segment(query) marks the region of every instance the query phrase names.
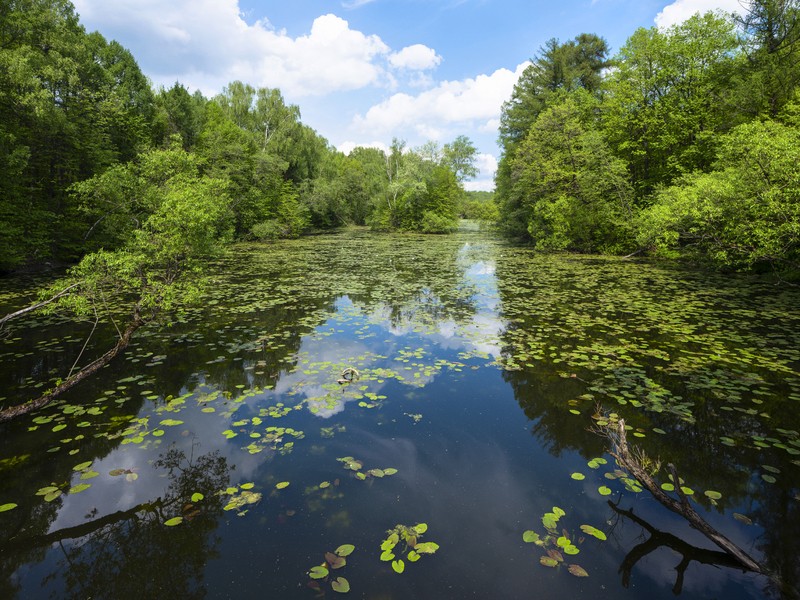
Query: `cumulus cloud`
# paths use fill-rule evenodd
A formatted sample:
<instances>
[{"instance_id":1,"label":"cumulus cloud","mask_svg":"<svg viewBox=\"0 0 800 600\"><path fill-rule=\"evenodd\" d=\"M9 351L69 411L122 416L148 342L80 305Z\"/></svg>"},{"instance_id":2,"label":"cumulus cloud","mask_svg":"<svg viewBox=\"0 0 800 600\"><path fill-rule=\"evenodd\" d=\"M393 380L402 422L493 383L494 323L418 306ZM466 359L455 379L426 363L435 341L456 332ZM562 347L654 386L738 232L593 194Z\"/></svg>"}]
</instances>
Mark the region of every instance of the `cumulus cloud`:
<instances>
[{"instance_id":1,"label":"cumulus cloud","mask_svg":"<svg viewBox=\"0 0 800 600\"><path fill-rule=\"evenodd\" d=\"M433 49L421 44L415 44L404 48L400 51L389 56L389 63L394 67L398 69L419 70L419 71L433 69L441 63L442 58Z\"/></svg>"},{"instance_id":2,"label":"cumulus cloud","mask_svg":"<svg viewBox=\"0 0 800 600\"><path fill-rule=\"evenodd\" d=\"M519 64L515 71L500 69L489 75L481 75L463 80L442 82L435 87L416 95L398 93L381 103L373 106L363 115L355 117L354 125L361 130L389 133L412 126L420 133L440 130L442 125L457 123L469 125L478 120L482 124L499 118L502 104L510 97L516 82L529 63Z\"/></svg>"},{"instance_id":3,"label":"cumulus cloud","mask_svg":"<svg viewBox=\"0 0 800 600\"><path fill-rule=\"evenodd\" d=\"M314 19L309 33L293 38L283 30L277 30L265 19L249 25L242 17L237 0L175 0L167 4L161 0L76 0L75 4L83 19L98 27L109 37L132 40L126 44L155 83L169 85L176 80L209 93L216 92L233 79L241 79L259 85L279 88L293 96L323 95L335 91L352 90L385 83L385 64L391 50L377 35L368 35L350 28L347 21L330 13Z\"/></svg>"},{"instance_id":4,"label":"cumulus cloud","mask_svg":"<svg viewBox=\"0 0 800 600\"><path fill-rule=\"evenodd\" d=\"M660 28L666 28L684 22L697 12L703 13L715 10L721 10L727 12L737 12L741 13L744 9L738 0L676 0L665 7L655 18L656 25Z\"/></svg>"},{"instance_id":5,"label":"cumulus cloud","mask_svg":"<svg viewBox=\"0 0 800 600\"><path fill-rule=\"evenodd\" d=\"M337 149L344 154L349 155L356 147L369 148L375 148L383 151L383 152L388 154L390 149L388 145L381 141L362 142L346 141L337 146Z\"/></svg>"}]
</instances>

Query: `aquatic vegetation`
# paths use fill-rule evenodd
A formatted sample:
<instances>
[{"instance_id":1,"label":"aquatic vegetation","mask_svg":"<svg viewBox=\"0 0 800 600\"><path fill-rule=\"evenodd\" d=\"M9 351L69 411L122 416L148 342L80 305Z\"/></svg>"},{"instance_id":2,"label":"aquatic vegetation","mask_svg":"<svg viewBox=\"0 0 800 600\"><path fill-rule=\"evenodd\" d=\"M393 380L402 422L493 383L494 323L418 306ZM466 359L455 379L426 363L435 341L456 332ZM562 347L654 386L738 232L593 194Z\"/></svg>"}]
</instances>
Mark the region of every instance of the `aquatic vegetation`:
<instances>
[{"instance_id":1,"label":"aquatic vegetation","mask_svg":"<svg viewBox=\"0 0 800 600\"><path fill-rule=\"evenodd\" d=\"M307 574L311 580L307 583L308 587L322 594L324 593L323 585L330 585L331 589L338 593L346 593L350 591L350 585L348 580L341 576L334 577L333 571L337 571L346 566L347 562L346 557L350 556L355 549L355 546L348 544L343 544L337 548L334 552L325 552L324 556L325 558L324 562L311 568Z\"/></svg>"},{"instance_id":2,"label":"aquatic vegetation","mask_svg":"<svg viewBox=\"0 0 800 600\"><path fill-rule=\"evenodd\" d=\"M564 555L572 556L580 553L578 546L584 544L585 538L563 528L558 532L559 523L562 518L566 516L566 512L558 507L553 507L551 512L547 512L542 516L541 521L546 533L542 535L533 530L527 530L523 532L523 542L532 543L544 550L545 554L540 557L539 561L542 566L553 568L566 564ZM583 524L579 529L585 534L591 536L601 541L605 541L607 537L605 533L591 525ZM576 564L567 564L568 572L579 577L588 577L588 573L580 566Z\"/></svg>"},{"instance_id":3,"label":"aquatic vegetation","mask_svg":"<svg viewBox=\"0 0 800 600\"><path fill-rule=\"evenodd\" d=\"M418 561L425 555L435 554L440 546L434 542L419 542L428 529L428 525L424 523L419 523L413 526L398 524L392 529L387 531L387 537L382 541L380 547L381 551L380 560L386 562L391 562L392 569L399 574L403 573L406 568L406 561L413 563Z\"/></svg>"}]
</instances>

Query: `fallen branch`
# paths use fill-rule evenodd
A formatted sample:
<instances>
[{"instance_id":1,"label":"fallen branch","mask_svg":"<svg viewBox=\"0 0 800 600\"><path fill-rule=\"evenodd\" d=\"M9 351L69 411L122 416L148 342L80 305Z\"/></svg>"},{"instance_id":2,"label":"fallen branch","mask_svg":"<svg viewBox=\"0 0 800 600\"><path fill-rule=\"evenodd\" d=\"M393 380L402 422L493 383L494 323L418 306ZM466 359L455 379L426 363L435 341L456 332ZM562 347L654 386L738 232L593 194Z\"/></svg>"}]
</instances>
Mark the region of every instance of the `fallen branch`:
<instances>
[{"instance_id":1,"label":"fallen branch","mask_svg":"<svg viewBox=\"0 0 800 600\"><path fill-rule=\"evenodd\" d=\"M676 468L671 463L667 467L671 474L676 488L680 497L680 501L676 500L665 493L653 478L631 454L627 444L624 420L620 419L615 432L609 436L614 444L611 454L622 468L626 470L664 506L686 519L693 528L699 531L726 553L735 559L743 569L765 575L769 575L768 570L731 541L708 524L694 509L681 489Z\"/></svg>"},{"instance_id":2,"label":"fallen branch","mask_svg":"<svg viewBox=\"0 0 800 600\"><path fill-rule=\"evenodd\" d=\"M137 307L134 312L133 318L113 348L83 368L37 398L19 405L11 406L0 410L0 423L5 422L40 409L51 403L57 396L70 389L105 366L128 346L134 333L146 322L141 316Z\"/></svg>"},{"instance_id":3,"label":"fallen branch","mask_svg":"<svg viewBox=\"0 0 800 600\"><path fill-rule=\"evenodd\" d=\"M39 309L51 303L68 294L73 289L79 286L79 282L69 286L60 292L48 299L12 313L0 318L0 328L7 322Z\"/></svg>"}]
</instances>

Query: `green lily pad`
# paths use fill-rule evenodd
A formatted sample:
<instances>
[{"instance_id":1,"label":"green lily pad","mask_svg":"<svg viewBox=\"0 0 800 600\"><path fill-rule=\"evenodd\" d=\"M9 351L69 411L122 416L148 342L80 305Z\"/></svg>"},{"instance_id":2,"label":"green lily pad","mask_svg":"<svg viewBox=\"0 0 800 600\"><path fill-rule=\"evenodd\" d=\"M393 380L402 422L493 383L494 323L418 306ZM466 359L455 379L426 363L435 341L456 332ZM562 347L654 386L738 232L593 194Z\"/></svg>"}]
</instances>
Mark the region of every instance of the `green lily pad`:
<instances>
[{"instance_id":1,"label":"green lily pad","mask_svg":"<svg viewBox=\"0 0 800 600\"><path fill-rule=\"evenodd\" d=\"M91 487L91 484L83 483L85 484L79 484L69 489L69 493L72 494L76 494L86 490L87 489Z\"/></svg>"},{"instance_id":2,"label":"green lily pad","mask_svg":"<svg viewBox=\"0 0 800 600\"><path fill-rule=\"evenodd\" d=\"M195 503L199 502L204 499L204 495L198 492L193 494L192 493L191 500L194 504Z\"/></svg>"},{"instance_id":3,"label":"green lily pad","mask_svg":"<svg viewBox=\"0 0 800 600\"><path fill-rule=\"evenodd\" d=\"M167 526L171 527L176 526L182 523L183 521L183 517L179 516L171 518L164 522L164 525Z\"/></svg>"},{"instance_id":4,"label":"green lily pad","mask_svg":"<svg viewBox=\"0 0 800 600\"><path fill-rule=\"evenodd\" d=\"M722 494L719 492L711 490L706 490L705 492L704 490L704 495L713 500L718 500L722 498Z\"/></svg>"},{"instance_id":5,"label":"green lily pad","mask_svg":"<svg viewBox=\"0 0 800 600\"><path fill-rule=\"evenodd\" d=\"M275 485L276 489L280 490L284 489L290 485L290 482L286 481L282 482L280 482Z\"/></svg>"},{"instance_id":6,"label":"green lily pad","mask_svg":"<svg viewBox=\"0 0 800 600\"><path fill-rule=\"evenodd\" d=\"M354 550L356 546L349 544L345 544L338 547L335 551L336 554L342 557L349 556Z\"/></svg>"},{"instance_id":7,"label":"green lily pad","mask_svg":"<svg viewBox=\"0 0 800 600\"><path fill-rule=\"evenodd\" d=\"M588 525L581 525L580 528L583 532L596 538L603 541L607 540L607 537L605 533L599 530L592 526Z\"/></svg>"},{"instance_id":8,"label":"green lily pad","mask_svg":"<svg viewBox=\"0 0 800 600\"><path fill-rule=\"evenodd\" d=\"M579 472L575 472L571 474L571 478L574 480L580 481L585 479L585 475Z\"/></svg>"},{"instance_id":9,"label":"green lily pad","mask_svg":"<svg viewBox=\"0 0 800 600\"><path fill-rule=\"evenodd\" d=\"M339 593L346 593L350 591L350 585L347 579L339 577L331 582L331 586L333 590Z\"/></svg>"},{"instance_id":10,"label":"green lily pad","mask_svg":"<svg viewBox=\"0 0 800 600\"><path fill-rule=\"evenodd\" d=\"M15 509L18 505L14 503L8 503L0 505L0 513L9 511Z\"/></svg>"},{"instance_id":11,"label":"green lily pad","mask_svg":"<svg viewBox=\"0 0 800 600\"><path fill-rule=\"evenodd\" d=\"M611 489L606 486L602 486L598 488L598 493L603 496L607 496L611 494L612 493Z\"/></svg>"},{"instance_id":12,"label":"green lily pad","mask_svg":"<svg viewBox=\"0 0 800 600\"><path fill-rule=\"evenodd\" d=\"M309 572L309 576L313 579L323 579L329 575L329 571L326 567L322 566L316 566L311 568Z\"/></svg>"},{"instance_id":13,"label":"green lily pad","mask_svg":"<svg viewBox=\"0 0 800 600\"><path fill-rule=\"evenodd\" d=\"M526 530L523 534L523 541L527 543L535 543L539 541L539 534L531 530Z\"/></svg>"},{"instance_id":14,"label":"green lily pad","mask_svg":"<svg viewBox=\"0 0 800 600\"><path fill-rule=\"evenodd\" d=\"M392 563L392 568L396 573L400 574L404 572L405 568L405 564L403 560L399 559L400 560L394 560Z\"/></svg>"}]
</instances>

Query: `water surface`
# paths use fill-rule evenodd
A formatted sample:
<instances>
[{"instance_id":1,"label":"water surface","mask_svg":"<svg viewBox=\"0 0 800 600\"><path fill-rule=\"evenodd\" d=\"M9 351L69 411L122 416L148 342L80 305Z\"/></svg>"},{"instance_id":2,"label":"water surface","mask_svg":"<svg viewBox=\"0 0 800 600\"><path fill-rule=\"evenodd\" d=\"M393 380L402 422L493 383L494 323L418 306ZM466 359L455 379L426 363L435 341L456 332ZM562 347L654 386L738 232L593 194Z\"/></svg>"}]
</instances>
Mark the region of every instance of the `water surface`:
<instances>
[{"instance_id":1,"label":"water surface","mask_svg":"<svg viewBox=\"0 0 800 600\"><path fill-rule=\"evenodd\" d=\"M48 409L0 428L0 504L18 505L0 514L0 598L314 598L309 571L345 543L356 547L343 566L317 581L326 597L338 597L330 581L343 576L357 598L672 598L685 548L716 549L709 541L617 472L605 439L589 430L610 419L625 418L630 440L653 459L675 464L696 509L708 522L780 576L790 598L800 570L798 491L800 464L800 294L783 286L746 277L716 276L649 263L592 257L540 256L473 231L445 237L374 235L358 232L242 247L208 267L210 282L204 302L170 327L148 326L122 357ZM39 318L13 323L0 342L0 403L15 403L33 396L70 370L92 325ZM694 561L684 571L679 590L685 598L761 598L781 595L768 578ZM402 575L381 559L381 543L396 525L428 525L418 542L435 542L440 548L412 563L399 544L394 559L404 559ZM2 312L24 305L36 282L0 281ZM688 546L657 545L642 525L614 511L609 501ZM546 537L542 516L556 514L558 534L544 548L522 540L525 530ZM101 352L113 339L113 331L96 333L86 352ZM540 563L548 548L565 560L552 569ZM357 369L360 379L339 384L344 370ZM589 577L573 576L568 565L579 565ZM580 526L602 531L602 541ZM655 478L670 484L662 468Z\"/></svg>"}]
</instances>

